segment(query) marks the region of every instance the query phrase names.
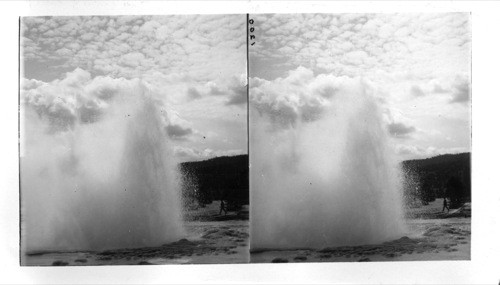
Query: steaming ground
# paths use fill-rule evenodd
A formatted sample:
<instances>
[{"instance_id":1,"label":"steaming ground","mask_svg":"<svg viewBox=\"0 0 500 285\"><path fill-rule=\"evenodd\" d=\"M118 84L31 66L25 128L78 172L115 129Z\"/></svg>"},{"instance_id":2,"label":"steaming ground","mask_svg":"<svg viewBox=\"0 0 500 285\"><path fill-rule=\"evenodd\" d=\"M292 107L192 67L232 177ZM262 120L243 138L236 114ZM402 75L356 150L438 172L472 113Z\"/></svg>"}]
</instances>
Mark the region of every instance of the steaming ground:
<instances>
[{"instance_id":1,"label":"steaming ground","mask_svg":"<svg viewBox=\"0 0 500 285\"><path fill-rule=\"evenodd\" d=\"M251 262L256 263L272 262L276 263L285 262L353 262L376 261L414 261L437 260L470 260L471 232L470 203L461 208L453 210L448 213L441 213L442 199L438 199L434 202L418 208L408 209L406 215L407 233L399 238L381 243L352 246L328 247L317 249L273 250L256 251L251 254Z\"/></svg>"},{"instance_id":2,"label":"steaming ground","mask_svg":"<svg viewBox=\"0 0 500 285\"><path fill-rule=\"evenodd\" d=\"M184 222L185 236L177 241L169 243L156 247L148 247L129 249L122 249L99 251L59 252L28 252L23 259L24 265L54 266L105 265L141 265L164 264L184 264L231 263L245 263L249 262L248 231L248 206L244 206L239 212L230 212L226 215L219 215L219 203L215 202L203 208L189 211L185 214L186 221Z\"/></svg>"}]
</instances>

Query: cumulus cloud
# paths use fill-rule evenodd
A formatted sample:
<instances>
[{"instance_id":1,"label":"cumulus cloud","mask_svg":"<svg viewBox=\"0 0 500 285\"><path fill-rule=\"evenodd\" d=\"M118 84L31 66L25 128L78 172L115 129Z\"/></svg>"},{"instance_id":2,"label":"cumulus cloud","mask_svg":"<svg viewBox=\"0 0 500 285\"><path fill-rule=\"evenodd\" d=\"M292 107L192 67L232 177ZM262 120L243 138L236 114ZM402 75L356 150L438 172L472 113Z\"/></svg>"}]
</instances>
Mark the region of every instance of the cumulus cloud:
<instances>
[{"instance_id":1,"label":"cumulus cloud","mask_svg":"<svg viewBox=\"0 0 500 285\"><path fill-rule=\"evenodd\" d=\"M324 101L317 98L320 92L312 93L313 86L318 84L311 71L303 67L299 67L289 72L288 76L284 78L280 78L270 81L259 79L262 83L258 86L251 88L250 93L251 99L251 103L259 112L267 115L276 123L283 126L295 125L297 119L303 116L310 119L312 110L318 117L321 113Z\"/></svg>"},{"instance_id":2,"label":"cumulus cloud","mask_svg":"<svg viewBox=\"0 0 500 285\"><path fill-rule=\"evenodd\" d=\"M223 95L226 93L214 82L210 82L206 84L209 89L209 95L217 96L219 95Z\"/></svg>"},{"instance_id":3,"label":"cumulus cloud","mask_svg":"<svg viewBox=\"0 0 500 285\"><path fill-rule=\"evenodd\" d=\"M194 87L189 87L187 91L187 96L192 100L198 99L202 97L202 96L198 90Z\"/></svg>"},{"instance_id":4,"label":"cumulus cloud","mask_svg":"<svg viewBox=\"0 0 500 285\"><path fill-rule=\"evenodd\" d=\"M396 147L396 153L404 157L420 159L445 154L453 154L466 152L471 151L464 147L460 147L440 148L432 146L423 147L414 145L406 145L398 144Z\"/></svg>"},{"instance_id":5,"label":"cumulus cloud","mask_svg":"<svg viewBox=\"0 0 500 285\"><path fill-rule=\"evenodd\" d=\"M245 105L247 102L247 89L246 82L242 82L241 77L239 78L233 77L233 78L228 88L228 92L229 96L226 105ZM246 78L243 80L246 81Z\"/></svg>"},{"instance_id":6,"label":"cumulus cloud","mask_svg":"<svg viewBox=\"0 0 500 285\"><path fill-rule=\"evenodd\" d=\"M468 103L470 100L470 86L468 82L462 82L454 86L454 90L452 94L452 98L449 103Z\"/></svg>"},{"instance_id":7,"label":"cumulus cloud","mask_svg":"<svg viewBox=\"0 0 500 285\"><path fill-rule=\"evenodd\" d=\"M231 94L226 104L229 105L243 105L247 103L247 96L246 87L244 86L239 86L231 89Z\"/></svg>"},{"instance_id":8,"label":"cumulus cloud","mask_svg":"<svg viewBox=\"0 0 500 285\"><path fill-rule=\"evenodd\" d=\"M173 124L169 124L166 128L166 131L169 137L173 139L179 140L184 139L189 135L190 135L194 132L193 131L191 128L187 127L183 127L180 125Z\"/></svg>"},{"instance_id":9,"label":"cumulus cloud","mask_svg":"<svg viewBox=\"0 0 500 285\"><path fill-rule=\"evenodd\" d=\"M410 94L413 96L418 97L424 96L425 94L421 88L415 85L413 85L410 90Z\"/></svg>"},{"instance_id":10,"label":"cumulus cloud","mask_svg":"<svg viewBox=\"0 0 500 285\"><path fill-rule=\"evenodd\" d=\"M364 85L360 80L346 77L338 77L326 74L320 74L316 76L311 70L303 67L298 67L297 69L289 71L288 77L280 78L270 81L257 78L253 78L251 82L258 82L257 86L251 87L250 94L251 103L259 113L269 116L272 121L282 127L287 127L294 126L298 121L309 122L320 119L323 115L327 107L331 105L333 100L341 89L351 88L351 85L359 86Z\"/></svg>"},{"instance_id":11,"label":"cumulus cloud","mask_svg":"<svg viewBox=\"0 0 500 285\"><path fill-rule=\"evenodd\" d=\"M257 48L251 50L251 56L258 58L265 62L278 58L295 66L305 65L338 75L355 76L361 74L376 76L375 71L390 74L403 74L411 70L416 77L433 77L456 73L464 73L469 69L470 45L470 36L471 32L468 13L442 13L440 14L267 14L255 19L260 24L255 36L260 39ZM366 73L367 69L375 73Z\"/></svg>"},{"instance_id":12,"label":"cumulus cloud","mask_svg":"<svg viewBox=\"0 0 500 285\"><path fill-rule=\"evenodd\" d=\"M110 73L116 77L137 78L160 71L165 74L175 74L188 73L199 80L208 81L238 73L245 64L245 18L238 15L171 15L167 16L96 16L74 17L22 17L21 22L21 33L22 59L26 61L26 69L33 71L35 67L42 64L56 66L50 62L57 62L57 68L73 70L77 67L83 67L93 74L101 72ZM36 79L46 79L47 74L38 73Z\"/></svg>"},{"instance_id":13,"label":"cumulus cloud","mask_svg":"<svg viewBox=\"0 0 500 285\"><path fill-rule=\"evenodd\" d=\"M81 114L83 117L83 122L91 121L88 115L93 107L99 106L90 102L94 99L86 94L82 94L81 90L81 86L87 82L89 78L89 74L80 69L76 69L74 72L68 73L64 79L60 80L56 80L50 83L40 83L27 80L22 80L21 93L21 97L22 103L34 108L37 114L49 121L51 127L50 131L62 131L71 129L78 120ZM87 106L93 106L88 109Z\"/></svg>"},{"instance_id":14,"label":"cumulus cloud","mask_svg":"<svg viewBox=\"0 0 500 285\"><path fill-rule=\"evenodd\" d=\"M325 107L344 91L335 83L335 78L347 77L351 78L360 77L369 83L383 112L387 130L391 137L391 144L404 144L409 147L400 153L417 156L425 152L414 150L413 146L426 151L431 143L436 145L436 152L462 147L467 150L470 137L470 129L465 122L470 116L469 110L460 106L470 101L470 85L464 83L470 83L471 37L470 14L465 13L359 14L265 14L254 17L259 26L255 33L259 40L250 52L251 71L250 92L250 101L257 111L266 114L280 126L289 126L298 121L314 121L324 116Z\"/></svg>"},{"instance_id":15,"label":"cumulus cloud","mask_svg":"<svg viewBox=\"0 0 500 285\"><path fill-rule=\"evenodd\" d=\"M433 92L436 93L448 93L449 91L445 89L441 86L439 84L435 84L434 87Z\"/></svg>"},{"instance_id":16,"label":"cumulus cloud","mask_svg":"<svg viewBox=\"0 0 500 285\"><path fill-rule=\"evenodd\" d=\"M416 131L416 127L406 125L402 123L398 123L395 122L388 124L387 128L391 136L398 138L406 138L412 133Z\"/></svg>"},{"instance_id":17,"label":"cumulus cloud","mask_svg":"<svg viewBox=\"0 0 500 285\"><path fill-rule=\"evenodd\" d=\"M421 148L415 146L407 145L397 145L396 150L396 152L400 155L421 155L423 151Z\"/></svg>"},{"instance_id":18,"label":"cumulus cloud","mask_svg":"<svg viewBox=\"0 0 500 285\"><path fill-rule=\"evenodd\" d=\"M21 86L21 99L24 106L34 109L40 118L49 121L49 132L69 131L78 123L83 124L89 124L99 121L110 105L113 98L122 91L125 93L139 86L139 80L135 80L115 79L110 77L100 76L92 78L89 72L79 68L65 74L64 78L55 80L47 83L34 80L23 79Z\"/></svg>"},{"instance_id":19,"label":"cumulus cloud","mask_svg":"<svg viewBox=\"0 0 500 285\"><path fill-rule=\"evenodd\" d=\"M242 149L247 146L240 133L247 126L241 108L245 102L242 90L246 84L236 84L234 79L246 72L246 31L245 18L238 15L169 15L165 16L99 16L69 17L21 17L21 59L23 68L21 97L23 104L35 110L39 117L50 122L52 132L68 131L78 124L91 124L103 119L116 100L121 100L122 93L131 93L130 88L140 80L165 112L162 118L165 130L173 140L174 144L199 149ZM227 122L231 122L238 131L233 133L226 130ZM200 139L206 134L210 134L210 140Z\"/></svg>"},{"instance_id":20,"label":"cumulus cloud","mask_svg":"<svg viewBox=\"0 0 500 285\"><path fill-rule=\"evenodd\" d=\"M240 155L245 153L244 151L239 149L223 150L215 150L208 148L202 149L180 146L175 146L174 151L175 155L184 161L203 160L212 158L216 157L227 156L231 156Z\"/></svg>"},{"instance_id":21,"label":"cumulus cloud","mask_svg":"<svg viewBox=\"0 0 500 285\"><path fill-rule=\"evenodd\" d=\"M141 66L141 61L145 59L145 58L144 54L137 52L134 52L123 55L121 58L119 62L126 66L131 67L138 67L140 64Z\"/></svg>"}]
</instances>

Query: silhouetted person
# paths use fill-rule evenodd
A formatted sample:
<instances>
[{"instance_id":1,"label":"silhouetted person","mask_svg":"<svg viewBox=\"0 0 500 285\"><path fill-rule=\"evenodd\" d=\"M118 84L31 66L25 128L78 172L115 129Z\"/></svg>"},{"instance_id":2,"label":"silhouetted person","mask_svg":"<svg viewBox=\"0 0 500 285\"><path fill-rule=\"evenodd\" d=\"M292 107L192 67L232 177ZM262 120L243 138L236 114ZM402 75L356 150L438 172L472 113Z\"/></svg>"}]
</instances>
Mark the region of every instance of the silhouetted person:
<instances>
[{"instance_id":1,"label":"silhouetted person","mask_svg":"<svg viewBox=\"0 0 500 285\"><path fill-rule=\"evenodd\" d=\"M445 208L446 208L449 213L450 208L449 210L449 208L448 203L446 198L444 198L443 203L443 207L442 212L444 212Z\"/></svg>"},{"instance_id":2,"label":"silhouetted person","mask_svg":"<svg viewBox=\"0 0 500 285\"><path fill-rule=\"evenodd\" d=\"M221 216L221 214L223 210L226 216L227 214L227 209L225 205L224 200L221 199L220 208L219 216L220 214Z\"/></svg>"}]
</instances>

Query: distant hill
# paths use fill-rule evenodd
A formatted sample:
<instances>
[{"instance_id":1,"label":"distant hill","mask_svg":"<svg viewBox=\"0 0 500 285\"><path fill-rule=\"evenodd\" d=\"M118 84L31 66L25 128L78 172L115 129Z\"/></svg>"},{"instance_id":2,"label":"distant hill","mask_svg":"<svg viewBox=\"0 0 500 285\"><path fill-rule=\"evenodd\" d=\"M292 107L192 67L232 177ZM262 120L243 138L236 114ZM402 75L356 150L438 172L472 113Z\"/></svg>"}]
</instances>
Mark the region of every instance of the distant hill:
<instances>
[{"instance_id":1,"label":"distant hill","mask_svg":"<svg viewBox=\"0 0 500 285\"><path fill-rule=\"evenodd\" d=\"M447 154L425 159L402 161L402 167L407 179L405 193L412 195L416 195L424 201L428 202L432 201L436 198L447 197L452 200L453 208L466 201L470 201L471 193L471 153L461 153L459 154ZM414 183L408 183L409 180Z\"/></svg>"},{"instance_id":2,"label":"distant hill","mask_svg":"<svg viewBox=\"0 0 500 285\"><path fill-rule=\"evenodd\" d=\"M184 179L183 196L191 200L195 200L202 204L208 204L215 200L223 199L228 201L230 205L235 204L243 205L249 203L249 166L248 155L239 155L235 156L218 157L202 161L188 162L181 163L179 167L183 175Z\"/></svg>"}]
</instances>

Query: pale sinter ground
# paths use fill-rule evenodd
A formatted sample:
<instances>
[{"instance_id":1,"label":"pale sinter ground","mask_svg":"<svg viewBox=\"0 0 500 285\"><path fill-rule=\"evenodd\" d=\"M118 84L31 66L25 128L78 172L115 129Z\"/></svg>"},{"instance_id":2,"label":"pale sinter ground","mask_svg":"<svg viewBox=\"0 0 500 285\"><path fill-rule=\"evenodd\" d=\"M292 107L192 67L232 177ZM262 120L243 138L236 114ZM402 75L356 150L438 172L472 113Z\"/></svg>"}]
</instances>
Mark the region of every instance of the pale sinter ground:
<instances>
[{"instance_id":1,"label":"pale sinter ground","mask_svg":"<svg viewBox=\"0 0 500 285\"><path fill-rule=\"evenodd\" d=\"M52 265L56 266L101 265L132 265L169 264L226 263L245 263L249 262L248 221L248 205L244 205L240 211L230 211L226 214L219 215L219 201L215 201L205 207L190 211L185 214L186 221L184 222L186 237L176 242L166 244L156 247L111 250L98 252L83 251L79 252L32 252L23 255L22 265L48 266Z\"/></svg>"},{"instance_id":2,"label":"pale sinter ground","mask_svg":"<svg viewBox=\"0 0 500 285\"><path fill-rule=\"evenodd\" d=\"M414 261L437 260L470 260L471 222L471 210L470 203L466 203L461 209L453 209L448 213L442 211L443 199L437 199L428 205L416 208L408 209L406 222L408 227L408 233L400 238L379 244L355 246L329 247L318 249L272 250L260 251L251 253L251 262L258 263L272 262L276 263L297 262L342 262L385 261Z\"/></svg>"}]
</instances>

